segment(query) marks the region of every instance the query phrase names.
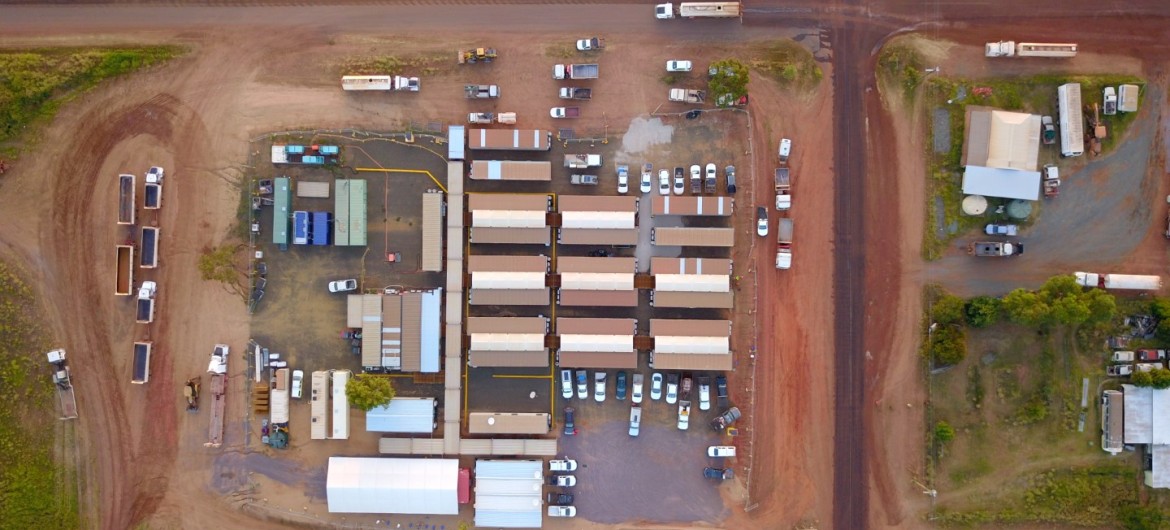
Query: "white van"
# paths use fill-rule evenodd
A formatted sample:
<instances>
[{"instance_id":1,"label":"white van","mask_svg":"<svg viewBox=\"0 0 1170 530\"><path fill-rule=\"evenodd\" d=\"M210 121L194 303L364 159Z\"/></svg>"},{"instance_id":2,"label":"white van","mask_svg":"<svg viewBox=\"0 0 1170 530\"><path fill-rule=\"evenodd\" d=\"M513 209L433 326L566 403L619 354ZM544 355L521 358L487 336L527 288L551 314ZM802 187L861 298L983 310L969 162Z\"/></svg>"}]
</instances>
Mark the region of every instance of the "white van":
<instances>
[{"instance_id":1,"label":"white van","mask_svg":"<svg viewBox=\"0 0 1170 530\"><path fill-rule=\"evenodd\" d=\"M709 446L707 453L709 457L734 457L736 454L736 448L733 446Z\"/></svg>"},{"instance_id":2,"label":"white van","mask_svg":"<svg viewBox=\"0 0 1170 530\"><path fill-rule=\"evenodd\" d=\"M561 384L562 388L562 396L566 399L571 399L573 396L573 378L571 370L563 369L560 373Z\"/></svg>"},{"instance_id":3,"label":"white van","mask_svg":"<svg viewBox=\"0 0 1170 530\"><path fill-rule=\"evenodd\" d=\"M632 406L630 416L629 435L632 437L637 437L640 431L641 407L637 406Z\"/></svg>"}]
</instances>

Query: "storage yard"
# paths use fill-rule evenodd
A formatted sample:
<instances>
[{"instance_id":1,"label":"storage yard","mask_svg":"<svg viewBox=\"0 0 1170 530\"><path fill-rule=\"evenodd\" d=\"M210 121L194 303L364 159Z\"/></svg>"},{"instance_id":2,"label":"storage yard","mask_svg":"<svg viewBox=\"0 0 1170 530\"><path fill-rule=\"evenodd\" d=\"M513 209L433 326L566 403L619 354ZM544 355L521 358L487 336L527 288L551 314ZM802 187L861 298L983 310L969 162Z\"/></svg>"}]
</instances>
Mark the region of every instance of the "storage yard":
<instances>
[{"instance_id":1,"label":"storage yard","mask_svg":"<svg viewBox=\"0 0 1170 530\"><path fill-rule=\"evenodd\" d=\"M560 16L546 33L503 34L522 5L437 15L418 5L390 22L361 6L283 11L277 19L237 11L239 27L206 25L185 6L127 7L154 11L151 38L191 38L192 55L78 97L45 132L48 142L3 176L13 228L0 236L9 259L27 261L69 364L51 359L62 419L80 418L81 515L109 527L280 527L288 524L410 528L630 526L757 528L923 527L931 503L921 492L922 448L892 441L924 431L923 394L915 352L923 282L940 282L962 293L997 293L1060 272L1084 271L1081 284L1119 288L1164 269L1164 186L1160 157L1150 155L1164 97L1160 81L1113 83L1116 92L1053 90L1050 110L995 108L971 119L988 131L1037 126L1041 156L1032 159L993 141L967 152L971 179L1012 192L1003 165L1028 173L1026 200L1042 205L1034 223L958 240L937 263L921 264L923 131L896 102L884 108L866 61L885 29L812 6L829 26L789 20L754 5L615 5L601 20L578 6L538 6ZM1102 37L1090 32L1069 49L1063 20L1034 42L1010 43L978 26L955 30L955 45L937 57L943 74L981 78L1073 72L1150 76L1138 60L1105 55ZM129 35L125 19L99 12L54 21L16 9L20 30L2 39L19 46L65 32L82 41ZM730 56L752 64L748 96L732 101L709 90L707 66ZM810 53L825 80L787 85L770 57L770 38ZM1090 112L1075 108L1099 101L1105 116L1131 116L1133 127L1094 160ZM397 398L366 413L353 407L345 386L363 373L393 382ZM217 249L228 249L238 282L203 280L199 260ZM1107 249L1088 258L1063 225ZM500 31L472 36L457 28L489 21ZM1043 115L1059 124L1054 145L1044 143ZM1104 224L1127 230L1090 228L1086 211ZM335 29L303 32L331 19ZM585 22L612 33L593 36Z\"/></svg>"}]
</instances>

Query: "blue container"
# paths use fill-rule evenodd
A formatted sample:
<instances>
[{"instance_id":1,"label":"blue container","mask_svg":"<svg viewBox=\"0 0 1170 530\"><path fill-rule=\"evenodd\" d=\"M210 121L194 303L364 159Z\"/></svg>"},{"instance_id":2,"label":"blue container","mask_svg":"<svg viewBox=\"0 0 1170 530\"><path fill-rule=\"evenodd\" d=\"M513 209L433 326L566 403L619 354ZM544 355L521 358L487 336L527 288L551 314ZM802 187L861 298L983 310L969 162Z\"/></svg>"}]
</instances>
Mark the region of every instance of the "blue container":
<instances>
[{"instance_id":1,"label":"blue container","mask_svg":"<svg viewBox=\"0 0 1170 530\"><path fill-rule=\"evenodd\" d=\"M301 145L287 145L286 148L286 154L303 154L305 151L305 147Z\"/></svg>"},{"instance_id":2,"label":"blue container","mask_svg":"<svg viewBox=\"0 0 1170 530\"><path fill-rule=\"evenodd\" d=\"M339 146L324 145L319 147L319 153L323 155L337 155L339 152Z\"/></svg>"},{"instance_id":3,"label":"blue container","mask_svg":"<svg viewBox=\"0 0 1170 530\"><path fill-rule=\"evenodd\" d=\"M305 245L309 244L310 235L310 216L308 211L295 211L293 215L294 235L293 240L293 244L298 245Z\"/></svg>"},{"instance_id":4,"label":"blue container","mask_svg":"<svg viewBox=\"0 0 1170 530\"><path fill-rule=\"evenodd\" d=\"M333 217L330 212L312 212L312 245L319 246L325 246L330 244Z\"/></svg>"},{"instance_id":5,"label":"blue container","mask_svg":"<svg viewBox=\"0 0 1170 530\"><path fill-rule=\"evenodd\" d=\"M301 163L311 165L323 165L325 162L325 158L322 156L307 155L302 157Z\"/></svg>"}]
</instances>

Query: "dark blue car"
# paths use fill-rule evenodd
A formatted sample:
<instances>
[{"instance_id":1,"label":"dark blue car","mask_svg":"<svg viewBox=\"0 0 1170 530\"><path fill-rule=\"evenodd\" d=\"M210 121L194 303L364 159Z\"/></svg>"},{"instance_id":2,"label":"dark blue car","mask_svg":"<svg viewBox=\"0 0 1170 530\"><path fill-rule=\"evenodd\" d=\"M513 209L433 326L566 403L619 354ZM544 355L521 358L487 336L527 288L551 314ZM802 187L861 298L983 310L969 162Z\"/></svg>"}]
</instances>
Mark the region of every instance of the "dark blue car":
<instances>
[{"instance_id":1,"label":"dark blue car","mask_svg":"<svg viewBox=\"0 0 1170 530\"><path fill-rule=\"evenodd\" d=\"M625 400L627 395L627 374L624 370L617 373L616 394L616 398L619 400Z\"/></svg>"},{"instance_id":2,"label":"dark blue car","mask_svg":"<svg viewBox=\"0 0 1170 530\"><path fill-rule=\"evenodd\" d=\"M577 431L575 427L574 416L574 408L570 407L566 407L564 410L565 414L564 429L564 435L569 436L576 435Z\"/></svg>"}]
</instances>

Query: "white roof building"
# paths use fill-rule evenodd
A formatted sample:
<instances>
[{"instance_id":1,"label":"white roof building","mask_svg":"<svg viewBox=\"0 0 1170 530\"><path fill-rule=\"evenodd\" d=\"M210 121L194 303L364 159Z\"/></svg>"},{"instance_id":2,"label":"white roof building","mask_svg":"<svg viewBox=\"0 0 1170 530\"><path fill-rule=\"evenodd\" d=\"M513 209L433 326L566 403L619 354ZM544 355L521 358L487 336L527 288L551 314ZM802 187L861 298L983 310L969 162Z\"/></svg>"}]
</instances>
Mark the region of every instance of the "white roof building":
<instances>
[{"instance_id":1,"label":"white roof building","mask_svg":"<svg viewBox=\"0 0 1170 530\"><path fill-rule=\"evenodd\" d=\"M330 457L327 472L327 498L329 513L345 513L445 515L458 515L458 486L459 476L458 459L354 458Z\"/></svg>"},{"instance_id":2,"label":"white roof building","mask_svg":"<svg viewBox=\"0 0 1170 530\"><path fill-rule=\"evenodd\" d=\"M1041 117L1037 115L999 110L985 107L969 106L967 110L965 137L962 164L966 168L963 180L963 193L968 194L1035 201L1039 199L1040 174L1037 169L1041 129Z\"/></svg>"},{"instance_id":3,"label":"white roof building","mask_svg":"<svg viewBox=\"0 0 1170 530\"><path fill-rule=\"evenodd\" d=\"M542 527L543 507L542 491L543 481L543 460L504 461L500 460L477 460L475 470L476 483L475 488L475 527L511 528L538 528Z\"/></svg>"},{"instance_id":4,"label":"white roof building","mask_svg":"<svg viewBox=\"0 0 1170 530\"><path fill-rule=\"evenodd\" d=\"M1147 486L1158 488L1170 488L1170 390L1162 390L1123 384L1124 418L1123 422L1124 444L1148 444L1151 457L1151 469L1145 472L1145 482Z\"/></svg>"}]
</instances>

